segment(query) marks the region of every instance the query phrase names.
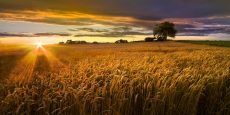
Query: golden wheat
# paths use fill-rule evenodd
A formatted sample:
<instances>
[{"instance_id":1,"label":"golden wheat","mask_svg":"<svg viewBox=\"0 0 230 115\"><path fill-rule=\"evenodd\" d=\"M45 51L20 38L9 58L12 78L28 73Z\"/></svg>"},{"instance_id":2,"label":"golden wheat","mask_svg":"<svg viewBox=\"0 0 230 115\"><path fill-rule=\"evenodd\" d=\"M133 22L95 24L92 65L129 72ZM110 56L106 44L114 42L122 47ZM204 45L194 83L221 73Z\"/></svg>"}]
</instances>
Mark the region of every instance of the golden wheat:
<instances>
[{"instance_id":1,"label":"golden wheat","mask_svg":"<svg viewBox=\"0 0 230 115\"><path fill-rule=\"evenodd\" d=\"M105 44L83 45L55 45L45 46L45 49L54 56L41 57L37 56L37 60L35 66L39 65L42 67L19 68L21 61L25 61L26 58L19 59L16 67L10 72L19 71L22 75L18 74L11 74L2 79L0 86L0 113L5 114L36 114L40 115L47 114L53 114L64 115L73 114L86 115L90 114L97 115L105 114L118 115L122 114L139 115L158 115L165 114L170 115L183 114L187 115L202 114L230 114L230 49L207 46L186 44L182 43L169 42L159 43L142 43L120 44ZM33 75L29 76L22 76L25 71L31 72L33 68ZM53 69L39 70L42 68L47 68L48 64Z\"/></svg>"}]
</instances>

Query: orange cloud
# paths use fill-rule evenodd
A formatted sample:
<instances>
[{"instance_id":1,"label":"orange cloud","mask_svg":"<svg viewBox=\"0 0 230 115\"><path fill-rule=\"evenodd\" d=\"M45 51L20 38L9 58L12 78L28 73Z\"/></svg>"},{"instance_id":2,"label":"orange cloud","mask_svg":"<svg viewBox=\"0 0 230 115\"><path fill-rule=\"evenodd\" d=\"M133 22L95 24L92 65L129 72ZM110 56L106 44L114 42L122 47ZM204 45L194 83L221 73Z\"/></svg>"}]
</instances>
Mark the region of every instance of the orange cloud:
<instances>
[{"instance_id":1,"label":"orange cloud","mask_svg":"<svg viewBox=\"0 0 230 115\"><path fill-rule=\"evenodd\" d=\"M14 11L0 12L0 18L3 20L25 21L40 22L56 24L67 25L84 25L101 24L107 25L122 24L132 24L130 23L138 20L131 17L127 17L113 16L114 17L109 16L95 15L88 14L76 12L72 12L54 11L49 11L51 10L43 11L33 11L23 10L21 11Z\"/></svg>"}]
</instances>

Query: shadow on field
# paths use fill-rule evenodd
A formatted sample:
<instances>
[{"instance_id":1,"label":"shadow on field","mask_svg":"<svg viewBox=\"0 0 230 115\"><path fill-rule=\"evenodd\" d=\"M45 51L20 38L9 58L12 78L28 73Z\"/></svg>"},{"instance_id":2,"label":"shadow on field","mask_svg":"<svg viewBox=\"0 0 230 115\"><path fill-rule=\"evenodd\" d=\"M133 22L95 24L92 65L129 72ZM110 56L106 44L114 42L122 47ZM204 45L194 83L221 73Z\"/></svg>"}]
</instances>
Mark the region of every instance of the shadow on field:
<instances>
[{"instance_id":1,"label":"shadow on field","mask_svg":"<svg viewBox=\"0 0 230 115\"><path fill-rule=\"evenodd\" d=\"M26 54L28 54L29 51L27 50L21 50L19 51L11 52L3 54L0 55L0 79L3 79L8 77L12 70L16 65L18 61L22 59Z\"/></svg>"},{"instance_id":2,"label":"shadow on field","mask_svg":"<svg viewBox=\"0 0 230 115\"><path fill-rule=\"evenodd\" d=\"M49 62L47 58L44 54L38 54L37 57L36 64L35 62L35 67L33 73L43 73L51 70Z\"/></svg>"}]
</instances>

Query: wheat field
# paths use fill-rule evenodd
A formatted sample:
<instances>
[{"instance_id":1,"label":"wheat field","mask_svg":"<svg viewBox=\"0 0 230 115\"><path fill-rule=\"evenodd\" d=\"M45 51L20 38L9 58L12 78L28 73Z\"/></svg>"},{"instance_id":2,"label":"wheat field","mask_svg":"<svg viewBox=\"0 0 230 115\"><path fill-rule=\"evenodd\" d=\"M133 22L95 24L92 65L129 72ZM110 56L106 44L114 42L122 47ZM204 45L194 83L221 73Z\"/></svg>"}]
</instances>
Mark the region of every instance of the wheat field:
<instances>
[{"instance_id":1,"label":"wheat field","mask_svg":"<svg viewBox=\"0 0 230 115\"><path fill-rule=\"evenodd\" d=\"M64 45L47 45L42 47L13 45L0 45L0 114L3 115L63 115L230 115L230 49L221 47L172 42L156 42L153 43L106 44Z\"/></svg>"}]
</instances>

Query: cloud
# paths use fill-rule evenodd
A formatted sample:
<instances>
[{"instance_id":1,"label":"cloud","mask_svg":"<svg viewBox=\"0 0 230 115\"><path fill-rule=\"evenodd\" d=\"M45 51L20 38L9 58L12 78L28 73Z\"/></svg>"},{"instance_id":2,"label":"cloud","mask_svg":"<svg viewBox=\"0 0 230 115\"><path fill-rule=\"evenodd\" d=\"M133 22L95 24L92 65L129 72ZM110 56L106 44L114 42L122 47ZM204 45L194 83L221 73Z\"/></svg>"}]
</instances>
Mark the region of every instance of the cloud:
<instances>
[{"instance_id":1,"label":"cloud","mask_svg":"<svg viewBox=\"0 0 230 115\"><path fill-rule=\"evenodd\" d=\"M58 12L52 11L30 11L26 10L24 11L12 11L0 12L0 18L3 20L23 21L40 22L52 24L65 25L76 25L81 26L92 25L96 20L91 19L91 17L85 14L75 12L73 13Z\"/></svg>"},{"instance_id":2,"label":"cloud","mask_svg":"<svg viewBox=\"0 0 230 115\"><path fill-rule=\"evenodd\" d=\"M0 33L0 37L34 37L34 35L33 34L23 33L12 33L2 32L4 33Z\"/></svg>"},{"instance_id":3,"label":"cloud","mask_svg":"<svg viewBox=\"0 0 230 115\"><path fill-rule=\"evenodd\" d=\"M213 33L229 33L230 17L230 13L229 0L196 0L192 1L186 0L122 0L92 0L51 0L47 1L41 0L19 0L21 1L0 0L0 20L18 20L34 22L39 22L52 24L65 25L85 26L98 25L96 24L124 27L126 26L132 28L137 27L152 30L154 24L159 23L163 21L170 21L175 23L179 32L178 35L207 35ZM113 36L107 29L91 29L87 28L77 29L68 29L73 32L79 31L83 31L99 33L103 32L108 33ZM225 27L214 27L214 25L228 25ZM115 31L125 31L123 27L123 29ZM208 25L212 25L212 27L207 27ZM102 36L110 36L106 34Z\"/></svg>"},{"instance_id":4,"label":"cloud","mask_svg":"<svg viewBox=\"0 0 230 115\"><path fill-rule=\"evenodd\" d=\"M119 33L118 34L116 33L111 33L109 34L80 34L73 36L76 37L122 37L124 36Z\"/></svg>"},{"instance_id":5,"label":"cloud","mask_svg":"<svg viewBox=\"0 0 230 115\"><path fill-rule=\"evenodd\" d=\"M122 27L117 27L111 28L108 30L103 31L95 29L89 28L81 28L80 30L84 29L82 30L86 31L85 30L89 32L96 32L98 33L94 33L78 34L74 36L76 37L123 37L128 36L143 35L150 35L153 33L151 32L142 32L138 30L135 30L131 28L123 26L124 27L120 26Z\"/></svg>"},{"instance_id":6,"label":"cloud","mask_svg":"<svg viewBox=\"0 0 230 115\"><path fill-rule=\"evenodd\" d=\"M71 36L71 34L67 33L36 33L32 35L39 36L64 36L62 37L67 36Z\"/></svg>"},{"instance_id":7,"label":"cloud","mask_svg":"<svg viewBox=\"0 0 230 115\"><path fill-rule=\"evenodd\" d=\"M132 25L132 22L135 21L139 21L141 20L137 20L131 17L122 17L116 16L111 18L111 16L93 15L83 13L75 12L67 12L51 10L39 11L41 10L25 10L13 11L9 10L11 11L0 11L0 16L1 20L5 20L22 21L41 22L46 23L64 25L72 25L85 26L97 24L110 25Z\"/></svg>"},{"instance_id":8,"label":"cloud","mask_svg":"<svg viewBox=\"0 0 230 115\"><path fill-rule=\"evenodd\" d=\"M60 36L64 37L71 36L71 34L67 33L12 33L2 32L1 34L0 32L0 37L35 37L50 36Z\"/></svg>"},{"instance_id":9,"label":"cloud","mask_svg":"<svg viewBox=\"0 0 230 115\"><path fill-rule=\"evenodd\" d=\"M54 10L67 11L67 12L71 11L75 11L90 14L100 15L113 16L123 16L134 17L138 19L145 20L158 20L164 18L190 18L205 17L219 15L224 15L229 14L230 10L229 5L230 1L228 0L198 0L193 1L183 0L172 0L168 1L164 0L115 0L111 1L105 0L60 0L51 0L47 1L41 0L28 0L12 1L0 0L1 7L0 10L49 10Z\"/></svg>"},{"instance_id":10,"label":"cloud","mask_svg":"<svg viewBox=\"0 0 230 115\"><path fill-rule=\"evenodd\" d=\"M206 35L212 34L223 33L230 33L230 25L225 25L211 24L212 25L208 24L209 25L203 24L205 25L202 25L198 27L187 27L180 31L183 33L193 33L197 35L203 35L201 36Z\"/></svg>"},{"instance_id":11,"label":"cloud","mask_svg":"<svg viewBox=\"0 0 230 115\"><path fill-rule=\"evenodd\" d=\"M79 31L90 32L94 32L98 33L103 32L108 32L110 30L105 29L101 29L87 28L77 28L75 29L69 29L69 31Z\"/></svg>"}]
</instances>

